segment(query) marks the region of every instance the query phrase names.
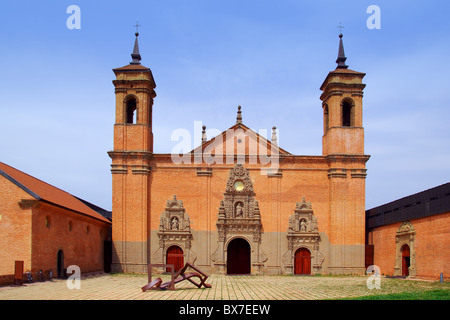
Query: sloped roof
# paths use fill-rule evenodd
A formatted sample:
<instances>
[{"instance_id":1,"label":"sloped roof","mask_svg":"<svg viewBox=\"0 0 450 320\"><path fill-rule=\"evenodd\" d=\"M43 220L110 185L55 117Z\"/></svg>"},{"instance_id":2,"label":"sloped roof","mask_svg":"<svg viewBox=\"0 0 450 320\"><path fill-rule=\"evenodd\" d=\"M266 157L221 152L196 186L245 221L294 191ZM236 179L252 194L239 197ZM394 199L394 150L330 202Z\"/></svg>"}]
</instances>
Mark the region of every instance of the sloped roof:
<instances>
[{"instance_id":1,"label":"sloped roof","mask_svg":"<svg viewBox=\"0 0 450 320\"><path fill-rule=\"evenodd\" d=\"M450 182L449 182L442 185L404 197L368 210L366 210L366 228L369 230L382 226L405 221L427 217L434 215L450 212Z\"/></svg>"},{"instance_id":2,"label":"sloped roof","mask_svg":"<svg viewBox=\"0 0 450 320\"><path fill-rule=\"evenodd\" d=\"M327 76L325 80L323 82L320 88L320 90L323 90L325 86L325 85L328 81L328 80L331 76L340 75L352 75L361 77L361 78L365 76L367 74L349 69L335 69L337 70L330 71Z\"/></svg>"},{"instance_id":3,"label":"sloped roof","mask_svg":"<svg viewBox=\"0 0 450 320\"><path fill-rule=\"evenodd\" d=\"M74 196L66 192L34 177L1 162L0 163L0 174L32 196L37 200L42 200L68 209L104 222L110 223L110 221Z\"/></svg>"},{"instance_id":4,"label":"sloped roof","mask_svg":"<svg viewBox=\"0 0 450 320\"><path fill-rule=\"evenodd\" d=\"M272 150L276 151L280 155L291 155L291 154L277 145L273 145L272 142L251 129L242 123L237 123L220 134L209 140L204 142L199 146L191 151L190 153L195 153L200 152L206 148L211 144L218 140L224 144L226 143L226 139L227 131L231 130L235 130L242 129L248 137L257 141L258 142L263 142L263 144L267 146L267 150ZM224 155L227 153L223 153Z\"/></svg>"},{"instance_id":5,"label":"sloped roof","mask_svg":"<svg viewBox=\"0 0 450 320\"><path fill-rule=\"evenodd\" d=\"M144 66L140 65L132 65L130 64L125 66L113 69L113 71L145 71L149 72L150 70L150 69Z\"/></svg>"}]
</instances>

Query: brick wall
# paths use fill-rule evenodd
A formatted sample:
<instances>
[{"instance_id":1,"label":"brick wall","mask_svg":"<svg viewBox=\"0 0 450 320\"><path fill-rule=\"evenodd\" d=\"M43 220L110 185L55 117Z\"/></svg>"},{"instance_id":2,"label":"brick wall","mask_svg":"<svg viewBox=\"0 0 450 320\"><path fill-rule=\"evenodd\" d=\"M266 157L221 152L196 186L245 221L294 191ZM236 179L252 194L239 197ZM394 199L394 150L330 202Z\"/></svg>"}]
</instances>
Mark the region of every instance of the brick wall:
<instances>
[{"instance_id":1,"label":"brick wall","mask_svg":"<svg viewBox=\"0 0 450 320\"><path fill-rule=\"evenodd\" d=\"M53 272L56 276L57 260L57 254L59 250L63 250L64 254L64 264L65 268L70 265L76 265L80 267L82 273L97 271L102 271L104 266L104 251L103 253L104 242L108 235L108 224L86 217L74 212L48 204L43 203L33 210L32 256L32 271L46 270L53 269ZM69 224L71 225L70 231Z\"/></svg>"},{"instance_id":2,"label":"brick wall","mask_svg":"<svg viewBox=\"0 0 450 320\"><path fill-rule=\"evenodd\" d=\"M64 251L64 267L71 265L78 265L82 273L103 270L104 264L104 242L109 235L110 224L87 217L75 212L41 201L37 201L20 188L2 176L0 177L0 284L12 283L14 272L14 261L19 260L24 261L24 271L29 270L34 273L40 270L45 271L53 268L53 275L56 276L57 268L57 255L59 249ZM23 199L30 200L25 205ZM72 227L69 232L69 222Z\"/></svg>"},{"instance_id":3,"label":"brick wall","mask_svg":"<svg viewBox=\"0 0 450 320\"><path fill-rule=\"evenodd\" d=\"M443 273L446 280L450 279L450 275L446 267L450 262L450 212L446 213L418 219L410 220L416 232L415 239L416 278L439 279L440 273ZM390 225L384 226L374 229L368 237L373 239L374 249L374 263L380 267L382 274L390 275L394 275L394 271L396 259L396 242L395 237L398 229L401 223L396 223Z\"/></svg>"},{"instance_id":4,"label":"brick wall","mask_svg":"<svg viewBox=\"0 0 450 320\"><path fill-rule=\"evenodd\" d=\"M14 278L14 260L24 261L24 271L31 269L31 209L21 209L18 203L20 199L32 199L29 194L18 187L2 176L0 176L0 267L0 285L2 280L9 282Z\"/></svg>"}]
</instances>

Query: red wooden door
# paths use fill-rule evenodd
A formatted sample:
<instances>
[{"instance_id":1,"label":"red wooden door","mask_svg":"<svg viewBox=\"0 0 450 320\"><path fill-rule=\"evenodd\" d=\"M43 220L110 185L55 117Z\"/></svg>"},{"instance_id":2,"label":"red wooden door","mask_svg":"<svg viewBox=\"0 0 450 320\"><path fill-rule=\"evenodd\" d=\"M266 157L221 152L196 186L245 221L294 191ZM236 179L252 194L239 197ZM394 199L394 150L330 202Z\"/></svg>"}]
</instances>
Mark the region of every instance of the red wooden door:
<instances>
[{"instance_id":1,"label":"red wooden door","mask_svg":"<svg viewBox=\"0 0 450 320\"><path fill-rule=\"evenodd\" d=\"M240 238L236 238L230 242L227 248L227 274L251 274L251 259L250 246L246 240Z\"/></svg>"},{"instance_id":2,"label":"red wooden door","mask_svg":"<svg viewBox=\"0 0 450 320\"><path fill-rule=\"evenodd\" d=\"M294 261L294 274L303 275L311 274L311 256L310 251L304 248L301 248L296 251Z\"/></svg>"},{"instance_id":3,"label":"red wooden door","mask_svg":"<svg viewBox=\"0 0 450 320\"><path fill-rule=\"evenodd\" d=\"M180 247L176 246L172 246L167 250L166 259L166 263L169 264L173 264L174 266L174 272L176 272L181 269L184 265L184 258L183 251ZM170 268L167 268L166 272L170 272Z\"/></svg>"},{"instance_id":4,"label":"red wooden door","mask_svg":"<svg viewBox=\"0 0 450 320\"><path fill-rule=\"evenodd\" d=\"M406 276L405 277L409 276L410 257L410 249L408 245L404 245L401 250L402 250L402 276Z\"/></svg>"}]
</instances>

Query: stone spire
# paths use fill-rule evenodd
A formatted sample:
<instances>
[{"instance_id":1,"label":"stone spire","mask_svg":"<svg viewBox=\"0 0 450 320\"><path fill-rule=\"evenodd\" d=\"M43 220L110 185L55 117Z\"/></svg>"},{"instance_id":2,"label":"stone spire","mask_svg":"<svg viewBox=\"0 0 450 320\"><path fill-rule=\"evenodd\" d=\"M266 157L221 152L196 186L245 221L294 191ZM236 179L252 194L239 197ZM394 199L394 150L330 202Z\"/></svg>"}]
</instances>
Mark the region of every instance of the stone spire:
<instances>
[{"instance_id":1,"label":"stone spire","mask_svg":"<svg viewBox=\"0 0 450 320\"><path fill-rule=\"evenodd\" d=\"M203 125L202 130L202 143L206 142L207 140L206 131L206 127L207 126Z\"/></svg>"},{"instance_id":2,"label":"stone spire","mask_svg":"<svg viewBox=\"0 0 450 320\"><path fill-rule=\"evenodd\" d=\"M236 124L242 123L242 117L241 106L238 106L237 118L236 119Z\"/></svg>"},{"instance_id":3,"label":"stone spire","mask_svg":"<svg viewBox=\"0 0 450 320\"><path fill-rule=\"evenodd\" d=\"M272 144L278 146L277 128L274 126L272 129L272 133L271 142Z\"/></svg>"},{"instance_id":4,"label":"stone spire","mask_svg":"<svg viewBox=\"0 0 450 320\"><path fill-rule=\"evenodd\" d=\"M141 63L140 64L141 57L139 51L138 38L139 34L137 31L135 34L136 38L135 40L133 52L131 55L132 59L133 59L131 63L129 64L134 65L140 65Z\"/></svg>"},{"instance_id":5,"label":"stone spire","mask_svg":"<svg viewBox=\"0 0 450 320\"><path fill-rule=\"evenodd\" d=\"M345 65L345 62L347 58L345 56L343 42L342 37L343 39L343 35L341 32L339 35L340 40L339 45L338 57L336 61L337 65L338 63L337 69L347 69L348 67L349 66Z\"/></svg>"}]
</instances>

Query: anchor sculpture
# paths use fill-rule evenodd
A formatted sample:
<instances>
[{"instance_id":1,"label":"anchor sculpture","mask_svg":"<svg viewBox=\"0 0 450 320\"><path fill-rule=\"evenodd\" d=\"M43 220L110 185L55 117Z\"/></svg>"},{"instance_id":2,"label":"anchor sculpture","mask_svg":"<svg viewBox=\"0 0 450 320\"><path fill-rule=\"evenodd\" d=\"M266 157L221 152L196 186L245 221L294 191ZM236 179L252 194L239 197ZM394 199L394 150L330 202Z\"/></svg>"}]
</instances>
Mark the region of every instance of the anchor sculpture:
<instances>
[{"instance_id":1,"label":"anchor sculpture","mask_svg":"<svg viewBox=\"0 0 450 320\"><path fill-rule=\"evenodd\" d=\"M205 283L208 277L207 275L197 268L189 263L186 263L184 267L181 269L174 275L174 264L148 264L148 284L141 288L143 292L149 290L153 290L157 289L162 290L176 290L174 285L182 281L187 280L199 288L203 286L206 288L211 288L210 284ZM167 282L163 283L161 278L157 278L154 280L152 280L152 267L159 267L166 268L171 270L171 280ZM197 272L185 273L188 267L192 269ZM199 278L200 283L196 282L191 278Z\"/></svg>"}]
</instances>

